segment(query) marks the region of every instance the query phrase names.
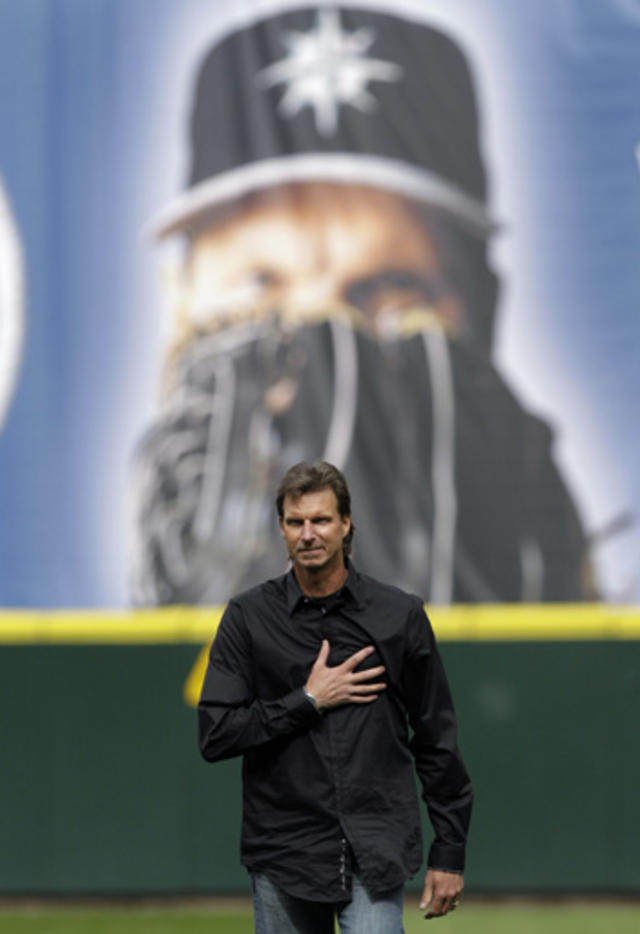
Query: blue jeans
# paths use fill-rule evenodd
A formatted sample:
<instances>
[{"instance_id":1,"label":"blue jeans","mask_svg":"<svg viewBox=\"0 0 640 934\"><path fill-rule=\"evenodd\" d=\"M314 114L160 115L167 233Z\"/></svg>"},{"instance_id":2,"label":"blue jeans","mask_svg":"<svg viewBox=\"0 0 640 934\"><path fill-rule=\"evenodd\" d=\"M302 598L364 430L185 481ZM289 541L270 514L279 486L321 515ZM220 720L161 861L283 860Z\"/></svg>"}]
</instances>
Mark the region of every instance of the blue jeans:
<instances>
[{"instance_id":1,"label":"blue jeans","mask_svg":"<svg viewBox=\"0 0 640 934\"><path fill-rule=\"evenodd\" d=\"M309 901L291 896L279 889L263 873L250 873L253 895L255 934L334 934L334 917L337 917L341 934L404 934L402 922L403 900L403 886L379 897L372 897L354 873L353 877L351 902L337 904Z\"/></svg>"}]
</instances>

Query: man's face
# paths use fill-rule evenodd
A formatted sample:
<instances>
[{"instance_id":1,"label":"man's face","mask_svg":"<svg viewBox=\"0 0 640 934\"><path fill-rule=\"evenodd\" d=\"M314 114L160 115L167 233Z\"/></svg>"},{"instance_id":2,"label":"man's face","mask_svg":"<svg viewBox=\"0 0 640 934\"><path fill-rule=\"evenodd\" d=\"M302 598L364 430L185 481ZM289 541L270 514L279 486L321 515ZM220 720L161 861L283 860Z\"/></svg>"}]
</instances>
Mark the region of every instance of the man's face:
<instances>
[{"instance_id":1,"label":"man's face","mask_svg":"<svg viewBox=\"0 0 640 934\"><path fill-rule=\"evenodd\" d=\"M321 490L304 494L298 497L285 496L283 507L283 516L280 520L280 529L290 557L295 568L303 569L305 573L311 573L332 570L343 565L343 541L351 526L350 516L340 517L335 493L329 487Z\"/></svg>"},{"instance_id":2,"label":"man's face","mask_svg":"<svg viewBox=\"0 0 640 934\"><path fill-rule=\"evenodd\" d=\"M262 317L274 312L293 327L313 322L328 311L346 306L360 310L363 327L382 335L389 313L421 307L437 318L444 329L457 334L464 326L462 305L444 279L443 266L435 243L419 214L401 197L363 187L309 183L282 187L265 193L207 228L193 238L186 270L179 320L175 322L175 343L181 343L197 332Z\"/></svg>"}]
</instances>

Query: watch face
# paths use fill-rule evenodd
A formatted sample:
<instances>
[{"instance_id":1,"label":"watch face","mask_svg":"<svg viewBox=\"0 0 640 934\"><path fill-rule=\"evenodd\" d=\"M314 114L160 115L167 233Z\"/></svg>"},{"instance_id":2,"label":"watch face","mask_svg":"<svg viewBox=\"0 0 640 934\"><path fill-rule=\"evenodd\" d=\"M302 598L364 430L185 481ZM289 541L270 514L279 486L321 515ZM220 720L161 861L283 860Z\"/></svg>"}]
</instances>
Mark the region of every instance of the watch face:
<instances>
[{"instance_id":1,"label":"watch face","mask_svg":"<svg viewBox=\"0 0 640 934\"><path fill-rule=\"evenodd\" d=\"M22 249L19 236L3 184L0 177L0 430L4 422L16 382L20 359L24 324L23 319L23 304L24 298Z\"/></svg>"}]
</instances>

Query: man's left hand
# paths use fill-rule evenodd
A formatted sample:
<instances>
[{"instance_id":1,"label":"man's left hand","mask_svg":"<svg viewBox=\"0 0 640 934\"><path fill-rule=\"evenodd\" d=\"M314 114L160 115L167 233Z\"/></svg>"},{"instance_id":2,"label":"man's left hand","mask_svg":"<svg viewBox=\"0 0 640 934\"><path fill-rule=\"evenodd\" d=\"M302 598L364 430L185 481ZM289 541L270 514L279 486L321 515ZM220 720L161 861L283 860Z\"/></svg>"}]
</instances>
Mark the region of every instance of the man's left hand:
<instances>
[{"instance_id":1,"label":"man's left hand","mask_svg":"<svg viewBox=\"0 0 640 934\"><path fill-rule=\"evenodd\" d=\"M426 874L424 887L419 908L427 911L425 918L441 917L456 908L464 885L463 875L458 873L429 869Z\"/></svg>"}]
</instances>

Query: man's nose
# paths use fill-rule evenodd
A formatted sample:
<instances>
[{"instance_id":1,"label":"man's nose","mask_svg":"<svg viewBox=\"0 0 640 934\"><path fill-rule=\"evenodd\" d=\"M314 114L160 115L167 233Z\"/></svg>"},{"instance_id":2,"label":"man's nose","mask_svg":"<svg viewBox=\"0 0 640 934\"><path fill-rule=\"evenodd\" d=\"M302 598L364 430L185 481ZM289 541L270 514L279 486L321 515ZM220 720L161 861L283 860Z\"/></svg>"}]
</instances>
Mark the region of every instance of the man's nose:
<instances>
[{"instance_id":1,"label":"man's nose","mask_svg":"<svg viewBox=\"0 0 640 934\"><path fill-rule=\"evenodd\" d=\"M310 520L305 520L303 526L302 533L303 539L308 540L313 539L315 532L314 526Z\"/></svg>"},{"instance_id":2,"label":"man's nose","mask_svg":"<svg viewBox=\"0 0 640 934\"><path fill-rule=\"evenodd\" d=\"M333 306L340 302L342 298L339 283L335 281L333 277L325 273L316 273L310 272L305 276L290 284L286 294L285 303L287 309L300 315L316 313L320 311Z\"/></svg>"}]
</instances>

